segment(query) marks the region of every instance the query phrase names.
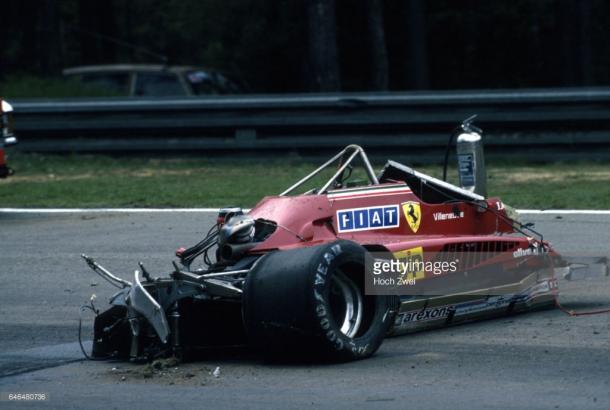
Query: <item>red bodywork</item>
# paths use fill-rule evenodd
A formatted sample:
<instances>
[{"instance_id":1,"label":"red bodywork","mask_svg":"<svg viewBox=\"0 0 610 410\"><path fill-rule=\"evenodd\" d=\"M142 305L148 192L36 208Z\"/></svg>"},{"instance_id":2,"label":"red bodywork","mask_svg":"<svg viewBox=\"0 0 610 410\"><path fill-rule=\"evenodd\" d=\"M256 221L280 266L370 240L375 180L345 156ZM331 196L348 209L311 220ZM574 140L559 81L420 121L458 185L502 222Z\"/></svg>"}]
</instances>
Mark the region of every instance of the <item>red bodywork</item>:
<instances>
[{"instance_id":1,"label":"red bodywork","mask_svg":"<svg viewBox=\"0 0 610 410\"><path fill-rule=\"evenodd\" d=\"M497 198L486 199L487 206L496 212L487 211L470 202L461 202L450 204L430 204L422 202L404 183L376 185L350 192L350 189L332 191L324 195L305 195L290 197L266 197L249 212L252 217L272 220L278 224L278 228L274 234L251 251L255 253L277 249L283 250L303 246L310 246L339 239L346 239L360 244L370 249L383 249L391 252L395 252L419 246L428 251L438 251L444 246L453 242L499 241L518 242L526 249L529 245L528 237L498 236L515 232L505 211L504 204ZM409 202L418 203L421 211L418 229L415 233L407 222L407 216L401 206L399 206L399 226L394 228L371 229L353 232L338 232L337 211L349 209L388 205L400 205ZM456 214L454 219L435 220L434 214Z\"/></svg>"},{"instance_id":2,"label":"red bodywork","mask_svg":"<svg viewBox=\"0 0 610 410\"><path fill-rule=\"evenodd\" d=\"M422 271L413 274L423 286L437 286L433 296L427 296L412 289L400 294L401 306L391 334L400 334L457 323L553 306L557 290L553 265L561 259L546 242L523 234L523 227L509 216L505 205L497 198L446 201L436 204L424 202L403 182L332 191L322 195L309 194L290 197L266 197L249 212L252 217L271 220L277 223L277 229L270 237L251 250L252 254L316 245L343 239L358 243L371 252L391 253L395 259L417 256L423 261L455 260L459 267L457 273ZM385 206L398 206L398 226L375 228L352 232L339 232L339 214L355 209ZM419 211L417 227L413 227L409 222L408 204L413 204ZM475 274L477 268L492 267L486 274ZM528 257L539 252L549 257L545 258Z\"/></svg>"}]
</instances>

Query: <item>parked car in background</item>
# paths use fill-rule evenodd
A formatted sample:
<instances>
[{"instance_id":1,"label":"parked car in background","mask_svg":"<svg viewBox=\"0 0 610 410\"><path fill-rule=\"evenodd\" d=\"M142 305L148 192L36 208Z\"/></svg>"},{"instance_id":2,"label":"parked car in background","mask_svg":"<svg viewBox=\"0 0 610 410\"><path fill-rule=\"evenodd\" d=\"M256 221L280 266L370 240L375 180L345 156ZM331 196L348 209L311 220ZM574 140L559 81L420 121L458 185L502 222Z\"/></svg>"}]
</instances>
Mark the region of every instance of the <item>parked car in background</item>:
<instances>
[{"instance_id":1,"label":"parked car in background","mask_svg":"<svg viewBox=\"0 0 610 410\"><path fill-rule=\"evenodd\" d=\"M17 140L13 131L13 120L12 116L13 108L9 103L1 99L0 100L0 178L4 178L13 174L13 171L6 163L5 147L16 144Z\"/></svg>"},{"instance_id":2,"label":"parked car in background","mask_svg":"<svg viewBox=\"0 0 610 410\"><path fill-rule=\"evenodd\" d=\"M123 96L189 96L223 94L235 94L243 92L243 87L216 71L193 66L175 66L140 64L105 65L83 66L63 69L64 78L76 80L88 86L99 87Z\"/></svg>"}]
</instances>

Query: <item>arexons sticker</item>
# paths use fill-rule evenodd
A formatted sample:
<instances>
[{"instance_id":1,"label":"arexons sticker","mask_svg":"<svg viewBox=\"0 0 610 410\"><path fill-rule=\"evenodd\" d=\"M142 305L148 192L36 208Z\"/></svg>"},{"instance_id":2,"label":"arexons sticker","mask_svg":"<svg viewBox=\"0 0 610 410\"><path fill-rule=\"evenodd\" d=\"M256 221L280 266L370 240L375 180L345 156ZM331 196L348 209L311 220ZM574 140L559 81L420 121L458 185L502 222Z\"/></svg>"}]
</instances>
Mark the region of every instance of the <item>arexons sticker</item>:
<instances>
[{"instance_id":1,"label":"arexons sticker","mask_svg":"<svg viewBox=\"0 0 610 410\"><path fill-rule=\"evenodd\" d=\"M362 231L367 230L386 229L399 227L398 205L387 205L383 206L360 208L356 208L341 210L336 212L338 232Z\"/></svg>"},{"instance_id":2,"label":"arexons sticker","mask_svg":"<svg viewBox=\"0 0 610 410\"><path fill-rule=\"evenodd\" d=\"M397 317L395 321L395 326L401 326L406 324L410 322L419 322L435 320L439 319L446 318L455 310L455 306L440 306L442 307L429 308L406 312L400 313Z\"/></svg>"}]
</instances>

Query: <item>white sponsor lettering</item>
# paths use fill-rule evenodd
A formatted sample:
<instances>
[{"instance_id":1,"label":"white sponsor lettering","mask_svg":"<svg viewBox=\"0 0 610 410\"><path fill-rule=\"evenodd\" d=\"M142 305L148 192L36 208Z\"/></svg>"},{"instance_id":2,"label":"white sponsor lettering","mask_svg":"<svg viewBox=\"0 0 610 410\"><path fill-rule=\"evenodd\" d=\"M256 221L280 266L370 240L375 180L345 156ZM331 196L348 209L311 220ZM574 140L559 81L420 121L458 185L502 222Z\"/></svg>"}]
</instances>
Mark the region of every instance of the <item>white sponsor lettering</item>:
<instances>
[{"instance_id":1,"label":"white sponsor lettering","mask_svg":"<svg viewBox=\"0 0 610 410\"><path fill-rule=\"evenodd\" d=\"M460 219L464 217L464 212L462 211L457 212L459 213L452 213L454 212L449 213L437 212L433 214L433 217L435 221L443 221L456 219Z\"/></svg>"}]
</instances>

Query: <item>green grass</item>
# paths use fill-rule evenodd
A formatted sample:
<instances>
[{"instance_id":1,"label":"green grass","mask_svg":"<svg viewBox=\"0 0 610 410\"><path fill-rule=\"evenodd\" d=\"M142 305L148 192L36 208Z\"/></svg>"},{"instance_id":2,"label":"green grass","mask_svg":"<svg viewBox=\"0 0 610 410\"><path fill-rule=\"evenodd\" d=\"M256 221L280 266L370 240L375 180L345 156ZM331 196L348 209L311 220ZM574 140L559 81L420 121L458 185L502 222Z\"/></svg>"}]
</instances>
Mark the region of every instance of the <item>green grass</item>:
<instances>
[{"instance_id":1,"label":"green grass","mask_svg":"<svg viewBox=\"0 0 610 410\"><path fill-rule=\"evenodd\" d=\"M217 207L227 205L252 206L264 196L277 194L319 165L296 157L239 161L217 160L201 158L173 159L130 157L110 157L98 155L44 155L16 153L9 158L9 164L18 172L13 176L0 182L0 207ZM493 164L488 164L488 196L500 196L507 204L520 208L543 208L610 209L610 163L576 164ZM439 176L440 166L417 167L420 171ZM350 180L361 180L365 178L361 172L356 172ZM319 186L328 173L309 185ZM378 163L373 166L378 170L383 163ZM449 174L455 175L454 168Z\"/></svg>"}]
</instances>

